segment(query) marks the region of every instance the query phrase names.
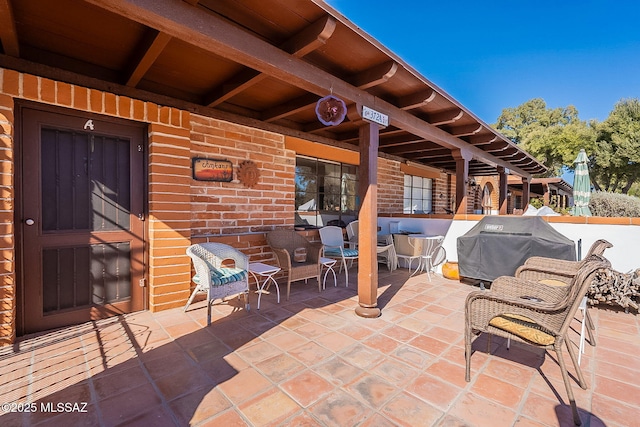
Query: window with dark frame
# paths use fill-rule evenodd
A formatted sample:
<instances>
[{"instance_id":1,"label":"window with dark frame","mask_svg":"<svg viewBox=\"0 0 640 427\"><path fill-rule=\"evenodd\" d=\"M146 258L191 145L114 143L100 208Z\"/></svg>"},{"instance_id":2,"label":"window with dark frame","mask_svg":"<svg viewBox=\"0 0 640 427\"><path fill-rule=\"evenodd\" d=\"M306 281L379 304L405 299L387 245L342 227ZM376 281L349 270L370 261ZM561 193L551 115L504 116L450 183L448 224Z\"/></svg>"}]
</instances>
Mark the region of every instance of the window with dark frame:
<instances>
[{"instance_id":1,"label":"window with dark frame","mask_svg":"<svg viewBox=\"0 0 640 427\"><path fill-rule=\"evenodd\" d=\"M295 226L314 226L337 225L344 226L356 218L359 207L359 201L357 197L358 182L357 177L357 166L343 163L329 161L311 157L296 156L295 185L295 207L296 211Z\"/></svg>"},{"instance_id":2,"label":"window with dark frame","mask_svg":"<svg viewBox=\"0 0 640 427\"><path fill-rule=\"evenodd\" d=\"M432 212L433 202L433 179L418 176L408 175L404 175L404 182L403 213L408 214L426 214Z\"/></svg>"}]
</instances>

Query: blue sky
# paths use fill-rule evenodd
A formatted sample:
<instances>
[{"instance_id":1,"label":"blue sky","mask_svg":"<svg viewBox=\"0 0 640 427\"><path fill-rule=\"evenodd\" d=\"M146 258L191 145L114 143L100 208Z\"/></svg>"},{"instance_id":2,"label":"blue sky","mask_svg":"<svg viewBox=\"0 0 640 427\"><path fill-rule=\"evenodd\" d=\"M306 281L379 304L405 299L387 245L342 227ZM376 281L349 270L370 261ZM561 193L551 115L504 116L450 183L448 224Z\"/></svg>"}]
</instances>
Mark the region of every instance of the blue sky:
<instances>
[{"instance_id":1,"label":"blue sky","mask_svg":"<svg viewBox=\"0 0 640 427\"><path fill-rule=\"evenodd\" d=\"M404 60L487 123L493 124L504 108L515 107L533 98L543 98L549 108L576 106L582 120L604 120L619 99L640 97L640 0L556 0L520 1L460 0L452 2L424 0L395 1L369 0L325 0L329 4Z\"/></svg>"}]
</instances>

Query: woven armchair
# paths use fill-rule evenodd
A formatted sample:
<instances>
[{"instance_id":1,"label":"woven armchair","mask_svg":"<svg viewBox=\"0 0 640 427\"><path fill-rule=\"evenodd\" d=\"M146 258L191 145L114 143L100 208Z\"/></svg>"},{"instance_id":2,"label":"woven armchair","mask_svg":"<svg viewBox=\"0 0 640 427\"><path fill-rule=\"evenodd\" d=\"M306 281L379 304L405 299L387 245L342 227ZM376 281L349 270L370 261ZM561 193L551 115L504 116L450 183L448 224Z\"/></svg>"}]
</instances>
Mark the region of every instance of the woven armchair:
<instances>
[{"instance_id":1,"label":"woven armchair","mask_svg":"<svg viewBox=\"0 0 640 427\"><path fill-rule=\"evenodd\" d=\"M570 283L584 261L575 261L559 260L545 257L535 256L526 260L525 263L516 270L515 276L529 280L554 279L562 281L566 283ZM602 256L605 250L614 246L604 239L598 239L590 248L584 259L588 259L592 255L597 255Z\"/></svg>"},{"instance_id":2,"label":"woven armchair","mask_svg":"<svg viewBox=\"0 0 640 427\"><path fill-rule=\"evenodd\" d=\"M465 308L465 354L466 364L465 381L470 382L470 367L473 337L482 332L545 349L555 351L573 413L574 423L579 426L581 422L577 409L562 351L562 345L565 344L575 368L580 386L585 390L587 386L578 364L575 351L567 335L572 320L597 271L610 267L610 262L599 256L593 255L584 260L581 266L568 286L550 286L543 283L513 277L501 276L493 282L490 290L471 292L467 297Z\"/></svg>"},{"instance_id":3,"label":"woven armchair","mask_svg":"<svg viewBox=\"0 0 640 427\"><path fill-rule=\"evenodd\" d=\"M274 230L268 233L267 238L268 243L276 257L279 266L287 276L287 293L286 298L289 299L291 282L312 278L317 280L319 293L322 285L320 280L321 264L320 260L322 248L322 245L318 243L312 243L293 230ZM296 249L304 249L306 252L306 259L303 263L295 261L294 256Z\"/></svg>"},{"instance_id":4,"label":"woven armchair","mask_svg":"<svg viewBox=\"0 0 640 427\"><path fill-rule=\"evenodd\" d=\"M525 263L516 270L515 277L532 281L549 280L556 280L569 285L585 261L593 255L602 256L606 249L613 247L611 243L603 239L599 239L593 243L583 261L569 261L537 256L529 258ZM589 342L592 346L596 346L595 336L593 333L595 326L592 320L587 307L585 306L584 315L586 323L586 328L589 338Z\"/></svg>"},{"instance_id":5,"label":"woven armchair","mask_svg":"<svg viewBox=\"0 0 640 427\"><path fill-rule=\"evenodd\" d=\"M198 292L207 292L207 325L211 324L211 304L217 299L223 299L230 296L243 294L247 312L250 308L248 296L249 291L248 280L248 259L246 255L231 246L219 243L202 243L189 246L186 251L192 261L196 273L192 280L197 284L184 308L185 312ZM226 266L225 260L232 260L235 266Z\"/></svg>"}]
</instances>

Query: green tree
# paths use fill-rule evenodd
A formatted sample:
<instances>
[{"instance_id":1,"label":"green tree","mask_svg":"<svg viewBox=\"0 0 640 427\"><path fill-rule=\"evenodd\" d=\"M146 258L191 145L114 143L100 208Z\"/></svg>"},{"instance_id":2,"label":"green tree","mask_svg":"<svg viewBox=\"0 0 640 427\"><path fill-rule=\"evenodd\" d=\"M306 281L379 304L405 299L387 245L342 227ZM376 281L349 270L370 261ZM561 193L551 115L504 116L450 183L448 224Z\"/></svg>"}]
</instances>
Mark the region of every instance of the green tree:
<instances>
[{"instance_id":1,"label":"green tree","mask_svg":"<svg viewBox=\"0 0 640 427\"><path fill-rule=\"evenodd\" d=\"M505 135L543 163L549 170L546 176L558 176L562 173L563 167L573 168L573 161L580 149L584 148L588 152L592 151L595 145L595 132L592 124L579 120L577 109L573 106L552 109L547 107L543 99L537 98L528 101L517 107L504 109L495 126L497 130Z\"/></svg>"},{"instance_id":2,"label":"green tree","mask_svg":"<svg viewBox=\"0 0 640 427\"><path fill-rule=\"evenodd\" d=\"M617 192L625 194L638 194L638 182L640 178L640 99L634 98L619 101L609 115L607 119L595 126L597 132L596 149L590 156L590 171L594 187L598 190L608 192Z\"/></svg>"}]
</instances>

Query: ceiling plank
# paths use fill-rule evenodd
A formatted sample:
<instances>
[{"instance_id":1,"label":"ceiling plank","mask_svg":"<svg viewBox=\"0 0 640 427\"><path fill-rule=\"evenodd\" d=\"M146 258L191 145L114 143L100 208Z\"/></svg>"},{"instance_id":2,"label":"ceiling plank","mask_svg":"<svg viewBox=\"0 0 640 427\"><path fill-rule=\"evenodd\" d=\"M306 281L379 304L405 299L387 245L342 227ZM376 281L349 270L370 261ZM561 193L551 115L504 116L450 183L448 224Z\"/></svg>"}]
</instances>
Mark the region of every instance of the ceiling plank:
<instances>
[{"instance_id":1,"label":"ceiling plank","mask_svg":"<svg viewBox=\"0 0 640 427\"><path fill-rule=\"evenodd\" d=\"M426 118L428 122L435 126L449 124L453 123L457 121L464 116L464 112L460 109L453 109L451 110L445 111L433 114L429 114Z\"/></svg>"},{"instance_id":2,"label":"ceiling plank","mask_svg":"<svg viewBox=\"0 0 640 427\"><path fill-rule=\"evenodd\" d=\"M318 96L314 94L305 94L305 95L268 109L267 111L262 114L263 120L267 122L272 122L308 109L318 101Z\"/></svg>"},{"instance_id":3,"label":"ceiling plank","mask_svg":"<svg viewBox=\"0 0 640 427\"><path fill-rule=\"evenodd\" d=\"M411 134L407 134L405 135L399 135L393 136L386 138L380 138L379 147L381 148L385 148L399 146L421 142L425 142L425 139Z\"/></svg>"},{"instance_id":4,"label":"ceiling plank","mask_svg":"<svg viewBox=\"0 0 640 427\"><path fill-rule=\"evenodd\" d=\"M148 36L136 50L132 64L125 84L128 86L135 87L140 81L164 49L171 39L172 37L165 33L152 30L149 33L153 35Z\"/></svg>"},{"instance_id":5,"label":"ceiling plank","mask_svg":"<svg viewBox=\"0 0 640 427\"><path fill-rule=\"evenodd\" d=\"M451 157L451 150L443 147L434 148L429 145L416 144L406 147L396 147L384 150L389 154L392 154L404 156L410 154L412 159L426 159L434 156L445 155ZM424 148L429 147L431 148Z\"/></svg>"},{"instance_id":6,"label":"ceiling plank","mask_svg":"<svg viewBox=\"0 0 640 427\"><path fill-rule=\"evenodd\" d=\"M20 57L19 41L18 37L12 8L10 0L0 0L0 41L4 50L4 53L10 56L16 57Z\"/></svg>"},{"instance_id":7,"label":"ceiling plank","mask_svg":"<svg viewBox=\"0 0 640 427\"><path fill-rule=\"evenodd\" d=\"M484 127L480 124L474 124L470 125L462 126L457 128L453 128L450 134L455 137L470 136L479 133Z\"/></svg>"},{"instance_id":8,"label":"ceiling plank","mask_svg":"<svg viewBox=\"0 0 640 427\"><path fill-rule=\"evenodd\" d=\"M334 17L327 15L305 28L281 45L281 49L296 57L300 58L325 44L335 30L337 23ZM212 107L217 106L243 91L267 78L269 76L249 68L245 70L211 91L205 98L205 105Z\"/></svg>"},{"instance_id":9,"label":"ceiling plank","mask_svg":"<svg viewBox=\"0 0 640 427\"><path fill-rule=\"evenodd\" d=\"M388 61L352 76L349 80L357 89L365 90L384 83L394 76L397 71L399 66L397 62L393 61Z\"/></svg>"},{"instance_id":10,"label":"ceiling plank","mask_svg":"<svg viewBox=\"0 0 640 427\"><path fill-rule=\"evenodd\" d=\"M324 45L333 34L337 25L335 18L327 15L313 23L292 37L279 47L283 50L288 52L294 56L300 58Z\"/></svg>"},{"instance_id":11,"label":"ceiling plank","mask_svg":"<svg viewBox=\"0 0 640 427\"><path fill-rule=\"evenodd\" d=\"M406 95L397 99L396 102L397 107L403 110L408 110L418 108L428 104L436 98L436 92L432 89L429 89L421 91L412 94Z\"/></svg>"},{"instance_id":12,"label":"ceiling plank","mask_svg":"<svg viewBox=\"0 0 640 427\"><path fill-rule=\"evenodd\" d=\"M150 0L84 0L89 3L160 31L165 32L192 45L214 54L268 74L272 78L280 80L298 88L322 96L330 92L346 101L375 107L380 112L389 116L390 125L400 128L451 149L464 149L472 153L477 157L504 167L523 177L529 178L532 173L497 158L443 130L347 82L312 64L295 57L222 19L224 18L211 14L206 14L183 2Z\"/></svg>"}]
</instances>

